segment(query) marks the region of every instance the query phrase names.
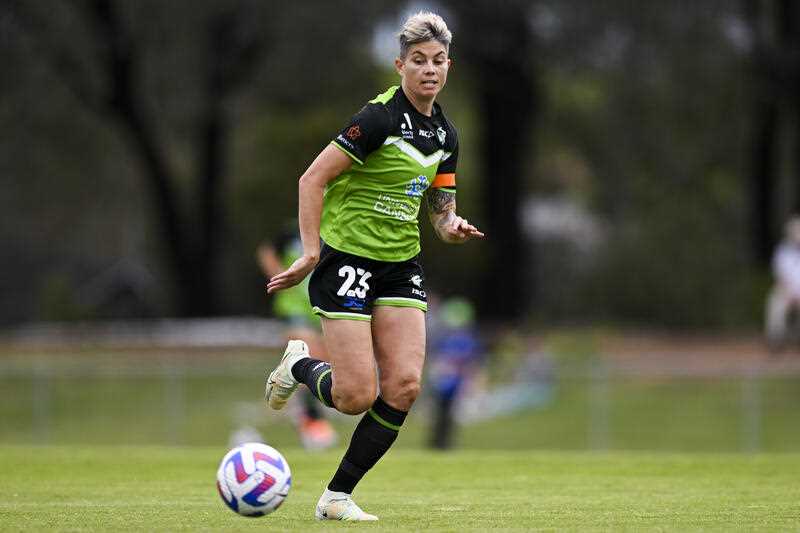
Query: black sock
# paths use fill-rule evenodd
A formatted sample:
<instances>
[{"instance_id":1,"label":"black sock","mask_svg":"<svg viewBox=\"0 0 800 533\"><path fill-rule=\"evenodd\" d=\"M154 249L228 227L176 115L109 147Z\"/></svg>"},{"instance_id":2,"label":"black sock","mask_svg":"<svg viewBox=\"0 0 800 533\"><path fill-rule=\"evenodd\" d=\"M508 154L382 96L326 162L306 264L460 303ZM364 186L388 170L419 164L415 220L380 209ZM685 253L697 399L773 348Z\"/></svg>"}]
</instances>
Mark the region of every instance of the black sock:
<instances>
[{"instance_id":1,"label":"black sock","mask_svg":"<svg viewBox=\"0 0 800 533\"><path fill-rule=\"evenodd\" d=\"M329 490L337 492L352 493L356 485L368 470L374 466L377 462L388 450L396 439L400 428L405 420L407 413L391 407L378 397L370 410L363 417L355 429L348 449L337 471L328 486Z\"/></svg>"},{"instance_id":2,"label":"black sock","mask_svg":"<svg viewBox=\"0 0 800 533\"><path fill-rule=\"evenodd\" d=\"M325 405L329 407L334 407L331 389L332 389L331 366L327 363L310 357L308 358L303 358L293 365L291 371L294 377L300 382L305 384L309 389L311 393Z\"/></svg>"}]
</instances>

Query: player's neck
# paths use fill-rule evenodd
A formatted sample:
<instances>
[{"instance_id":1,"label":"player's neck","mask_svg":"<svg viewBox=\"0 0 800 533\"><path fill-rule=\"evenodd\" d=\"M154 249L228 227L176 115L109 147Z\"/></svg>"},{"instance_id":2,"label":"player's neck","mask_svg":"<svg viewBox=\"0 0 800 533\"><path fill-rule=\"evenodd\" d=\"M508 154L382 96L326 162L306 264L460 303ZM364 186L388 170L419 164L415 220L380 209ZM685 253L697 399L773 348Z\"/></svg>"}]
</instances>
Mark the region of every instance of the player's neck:
<instances>
[{"instance_id":1,"label":"player's neck","mask_svg":"<svg viewBox=\"0 0 800 533\"><path fill-rule=\"evenodd\" d=\"M411 91L404 87L401 87L406 97L415 109L422 114L429 117L432 116L435 98L425 99L421 99Z\"/></svg>"}]
</instances>

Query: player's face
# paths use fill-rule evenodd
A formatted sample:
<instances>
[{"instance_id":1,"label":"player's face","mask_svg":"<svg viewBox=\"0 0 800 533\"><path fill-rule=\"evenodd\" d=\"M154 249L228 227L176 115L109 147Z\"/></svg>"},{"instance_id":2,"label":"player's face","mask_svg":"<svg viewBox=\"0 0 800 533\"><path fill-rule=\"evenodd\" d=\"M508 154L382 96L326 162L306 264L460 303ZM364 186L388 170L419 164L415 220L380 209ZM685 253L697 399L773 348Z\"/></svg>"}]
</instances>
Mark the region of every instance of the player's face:
<instances>
[{"instance_id":1,"label":"player's face","mask_svg":"<svg viewBox=\"0 0 800 533\"><path fill-rule=\"evenodd\" d=\"M437 41L428 41L411 46L405 58L398 58L395 63L398 72L401 76L404 89L411 92L417 97L424 100L433 100L446 83L447 75L450 64L446 48Z\"/></svg>"}]
</instances>

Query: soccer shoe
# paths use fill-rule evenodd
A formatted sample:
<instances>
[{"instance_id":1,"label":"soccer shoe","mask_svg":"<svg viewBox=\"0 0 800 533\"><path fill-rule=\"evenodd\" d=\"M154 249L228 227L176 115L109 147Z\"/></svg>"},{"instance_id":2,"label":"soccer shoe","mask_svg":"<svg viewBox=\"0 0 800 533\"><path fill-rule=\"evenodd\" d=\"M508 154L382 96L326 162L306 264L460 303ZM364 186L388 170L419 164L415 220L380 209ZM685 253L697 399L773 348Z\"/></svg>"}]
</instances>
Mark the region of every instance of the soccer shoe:
<instances>
[{"instance_id":1,"label":"soccer shoe","mask_svg":"<svg viewBox=\"0 0 800 533\"><path fill-rule=\"evenodd\" d=\"M316 520L362 521L378 521L377 516L366 513L358 507L348 494L340 493L332 493L335 495L329 495L330 491L326 490L318 502L315 513Z\"/></svg>"},{"instance_id":2,"label":"soccer shoe","mask_svg":"<svg viewBox=\"0 0 800 533\"><path fill-rule=\"evenodd\" d=\"M279 410L283 408L300 383L292 376L291 367L299 360L305 357L309 357L308 348L305 342L301 340L290 340L280 362L267 379L265 389L265 398L268 404L272 409Z\"/></svg>"}]
</instances>

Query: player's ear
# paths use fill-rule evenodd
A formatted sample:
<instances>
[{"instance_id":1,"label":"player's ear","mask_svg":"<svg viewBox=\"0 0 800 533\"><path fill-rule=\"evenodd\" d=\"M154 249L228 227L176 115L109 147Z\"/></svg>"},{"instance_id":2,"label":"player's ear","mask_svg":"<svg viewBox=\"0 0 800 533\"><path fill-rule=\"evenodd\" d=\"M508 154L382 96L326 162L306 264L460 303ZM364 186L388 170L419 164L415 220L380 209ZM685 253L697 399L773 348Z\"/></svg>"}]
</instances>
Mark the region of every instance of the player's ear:
<instances>
[{"instance_id":1,"label":"player's ear","mask_svg":"<svg viewBox=\"0 0 800 533\"><path fill-rule=\"evenodd\" d=\"M395 58L395 64L396 72L400 75L402 76L403 72L404 62L404 60L399 57Z\"/></svg>"}]
</instances>

